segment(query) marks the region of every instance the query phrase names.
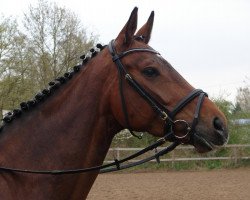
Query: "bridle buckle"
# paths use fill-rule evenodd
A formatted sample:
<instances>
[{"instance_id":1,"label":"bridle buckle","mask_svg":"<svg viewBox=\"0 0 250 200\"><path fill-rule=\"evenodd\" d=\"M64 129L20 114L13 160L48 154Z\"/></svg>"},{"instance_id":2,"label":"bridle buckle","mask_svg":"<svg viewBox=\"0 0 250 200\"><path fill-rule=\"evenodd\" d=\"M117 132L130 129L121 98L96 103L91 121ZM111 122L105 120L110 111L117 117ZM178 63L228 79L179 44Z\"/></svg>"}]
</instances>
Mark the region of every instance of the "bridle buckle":
<instances>
[{"instance_id":1,"label":"bridle buckle","mask_svg":"<svg viewBox=\"0 0 250 200\"><path fill-rule=\"evenodd\" d=\"M126 73L125 75L125 79L128 79L126 80L130 79L131 81L132 77L131 78L130 74Z\"/></svg>"},{"instance_id":2,"label":"bridle buckle","mask_svg":"<svg viewBox=\"0 0 250 200\"><path fill-rule=\"evenodd\" d=\"M167 113L163 111L160 113L162 114L161 119L164 121L166 121L169 117Z\"/></svg>"}]
</instances>

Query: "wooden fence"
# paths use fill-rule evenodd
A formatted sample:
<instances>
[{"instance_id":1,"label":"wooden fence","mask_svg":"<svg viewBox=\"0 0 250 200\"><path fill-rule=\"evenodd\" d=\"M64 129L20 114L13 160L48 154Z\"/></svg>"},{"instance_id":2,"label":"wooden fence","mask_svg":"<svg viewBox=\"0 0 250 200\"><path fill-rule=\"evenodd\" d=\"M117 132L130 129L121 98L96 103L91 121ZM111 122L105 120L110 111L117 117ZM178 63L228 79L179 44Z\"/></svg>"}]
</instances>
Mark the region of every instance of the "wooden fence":
<instances>
[{"instance_id":1,"label":"wooden fence","mask_svg":"<svg viewBox=\"0 0 250 200\"><path fill-rule=\"evenodd\" d=\"M173 162L171 163L182 161L194 161L217 160L228 160L233 162L236 163L241 160L250 160L250 144L229 144L231 145L226 145L218 150L221 151L219 152L224 151L224 153L219 153L215 151L206 154L202 154L194 153L195 151L193 146L179 146L169 154L162 157L161 157L160 161L163 162ZM108 153L104 162L109 163L114 161L114 159L120 159L128 156L142 149L143 148L121 148L117 147L119 148L110 148ZM152 155L156 152L152 151L148 154L143 156ZM129 161L130 162L135 162L139 160L138 158L134 159ZM163 147L162 147L156 149L159 151L163 149ZM156 162L156 160L152 160L151 162Z\"/></svg>"}]
</instances>

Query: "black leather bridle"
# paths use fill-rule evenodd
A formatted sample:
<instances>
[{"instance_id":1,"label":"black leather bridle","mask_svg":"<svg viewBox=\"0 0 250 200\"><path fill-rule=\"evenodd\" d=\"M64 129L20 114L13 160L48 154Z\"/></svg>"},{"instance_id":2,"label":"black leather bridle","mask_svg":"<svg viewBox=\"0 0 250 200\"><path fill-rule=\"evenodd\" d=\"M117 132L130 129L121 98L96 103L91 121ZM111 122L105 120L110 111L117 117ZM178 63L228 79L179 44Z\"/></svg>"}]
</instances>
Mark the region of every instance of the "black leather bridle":
<instances>
[{"instance_id":1,"label":"black leather bridle","mask_svg":"<svg viewBox=\"0 0 250 200\"><path fill-rule=\"evenodd\" d=\"M137 82L131 75L124 66L121 61L122 58L132 53L139 52L146 52L160 55L159 52L152 49L144 48L133 48L118 54L115 49L114 40L109 43L108 48L110 53L113 61L116 65L118 70L119 80L119 88L121 99L122 105L122 109L124 114L127 127L134 136L141 138L141 136L134 135L131 129L128 114L126 106L125 98L123 90L123 75L131 87L147 102L160 117L165 123L164 130L165 135L168 135L168 139L173 141L175 140L184 141L182 140L188 141L195 132L195 128L198 123L200 111L204 98L208 95L200 89L195 89L178 103L176 105L172 111L169 110L163 105L158 101ZM188 104L196 98L198 96L198 100L194 114L194 117L191 125L183 119L174 120L175 116ZM175 134L174 128L177 124L185 127L186 131L182 136Z\"/></svg>"},{"instance_id":2,"label":"black leather bridle","mask_svg":"<svg viewBox=\"0 0 250 200\"><path fill-rule=\"evenodd\" d=\"M168 110L167 108L154 98L133 78L122 64L121 59L125 56L135 52L146 52L155 54L159 54L158 52L152 49L142 48L133 48L118 54L117 53L114 46L114 39L107 45L112 56L112 59L115 63L117 67L119 76L119 87L123 110L126 122L127 128L131 130L126 106L125 97L123 91L123 76L131 86L153 109L160 117L164 121L165 125L164 130L165 135L152 144L137 152L127 157L120 160L115 159L114 162L108 164L90 167L88 168L73 169L57 170L36 170L15 168L0 166L0 172L12 172L34 174L43 174L56 175L73 174L84 173L92 171L100 171L100 173L104 173L108 172L117 171L139 165L150 161L151 160L155 159L160 163L160 157L166 154L171 151L185 140L188 142L195 132L195 128L198 123L200 111L203 101L207 94L200 89L196 89L189 94L178 103L176 105L172 111ZM194 114L194 117L191 125L184 120L174 120L175 116L189 103L196 98L198 96L198 99ZM174 141L173 143L153 155L141 160L132 163L124 164L124 163L158 147L164 144L168 140ZM184 135L180 136L176 135L173 127L178 124L183 124L185 127L185 131ZM136 135L132 132L131 133L137 137L141 137Z\"/></svg>"}]
</instances>

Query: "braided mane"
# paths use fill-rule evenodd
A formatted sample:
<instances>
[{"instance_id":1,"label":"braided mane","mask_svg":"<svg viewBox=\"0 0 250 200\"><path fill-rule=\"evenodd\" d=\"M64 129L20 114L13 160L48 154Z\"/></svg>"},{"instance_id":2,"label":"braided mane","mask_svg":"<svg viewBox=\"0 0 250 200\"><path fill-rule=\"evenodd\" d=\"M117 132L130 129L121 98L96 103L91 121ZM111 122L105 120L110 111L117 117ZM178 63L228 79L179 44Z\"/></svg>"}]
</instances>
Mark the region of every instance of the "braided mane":
<instances>
[{"instance_id":1,"label":"braided mane","mask_svg":"<svg viewBox=\"0 0 250 200\"><path fill-rule=\"evenodd\" d=\"M80 59L82 59L82 64L77 65L73 67L74 68L70 71L65 73L64 76L59 77L55 79L55 80L48 83L48 88L43 89L43 90L35 95L34 98L26 102L21 102L20 104L20 108L14 109L13 111L9 112L3 117L2 122L0 125L0 132L1 132L6 124L10 124L13 120L17 119L22 116L21 115L35 107L40 103L47 99L50 95L62 85L66 83L69 80L78 72L79 72L82 67L84 67L89 60L94 57L101 51L106 47L106 45L104 46L100 44L97 44L96 47L90 49L88 54L80 56Z\"/></svg>"}]
</instances>

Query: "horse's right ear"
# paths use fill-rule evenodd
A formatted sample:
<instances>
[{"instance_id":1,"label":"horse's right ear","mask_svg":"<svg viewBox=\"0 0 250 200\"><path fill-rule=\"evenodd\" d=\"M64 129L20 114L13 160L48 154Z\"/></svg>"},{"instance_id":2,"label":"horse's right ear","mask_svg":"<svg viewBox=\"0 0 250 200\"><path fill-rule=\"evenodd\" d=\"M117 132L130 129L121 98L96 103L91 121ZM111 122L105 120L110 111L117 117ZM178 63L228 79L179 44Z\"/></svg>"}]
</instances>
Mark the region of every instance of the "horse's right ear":
<instances>
[{"instance_id":1,"label":"horse's right ear","mask_svg":"<svg viewBox=\"0 0 250 200\"><path fill-rule=\"evenodd\" d=\"M124 45L129 46L131 43L134 37L134 34L137 28L137 15L138 9L136 6L131 13L131 14L128 21L125 25L123 29L121 31L116 39L116 40L120 45Z\"/></svg>"}]
</instances>

